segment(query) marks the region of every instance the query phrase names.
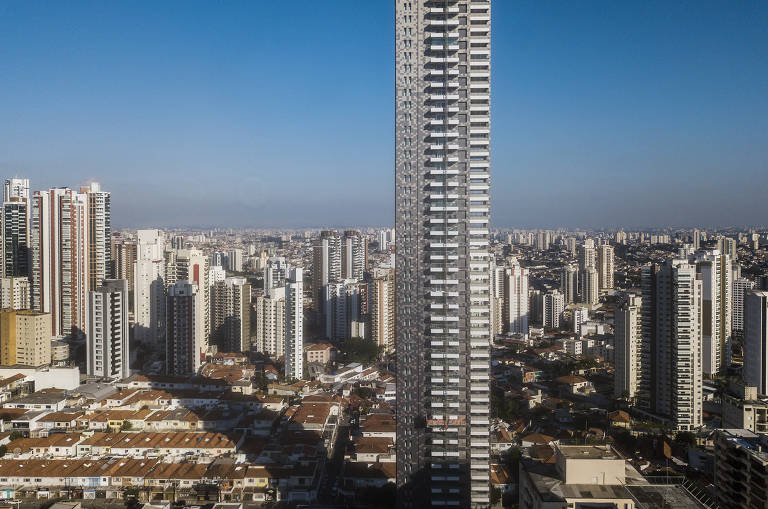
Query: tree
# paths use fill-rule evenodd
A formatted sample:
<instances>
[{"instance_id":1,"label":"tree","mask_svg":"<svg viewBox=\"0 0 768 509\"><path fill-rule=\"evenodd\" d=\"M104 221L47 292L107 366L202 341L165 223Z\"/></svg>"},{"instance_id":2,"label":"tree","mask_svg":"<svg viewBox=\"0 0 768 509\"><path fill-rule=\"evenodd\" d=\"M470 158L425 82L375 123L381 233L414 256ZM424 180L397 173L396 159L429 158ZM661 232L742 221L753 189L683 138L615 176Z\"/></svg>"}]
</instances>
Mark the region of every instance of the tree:
<instances>
[{"instance_id":1,"label":"tree","mask_svg":"<svg viewBox=\"0 0 768 509\"><path fill-rule=\"evenodd\" d=\"M688 431L679 431L675 437L675 441L684 445L690 448L695 448L697 444L696 434Z\"/></svg>"},{"instance_id":2,"label":"tree","mask_svg":"<svg viewBox=\"0 0 768 509\"><path fill-rule=\"evenodd\" d=\"M14 441L21 438L25 438L22 432L18 431L14 431L10 433L9 437L9 441Z\"/></svg>"},{"instance_id":3,"label":"tree","mask_svg":"<svg viewBox=\"0 0 768 509\"><path fill-rule=\"evenodd\" d=\"M4 445L0 445L0 457L4 457L7 452L7 446L3 444Z\"/></svg>"},{"instance_id":4,"label":"tree","mask_svg":"<svg viewBox=\"0 0 768 509\"><path fill-rule=\"evenodd\" d=\"M133 428L133 426L131 422L127 420L124 420L121 426L121 431L131 431Z\"/></svg>"},{"instance_id":5,"label":"tree","mask_svg":"<svg viewBox=\"0 0 768 509\"><path fill-rule=\"evenodd\" d=\"M379 350L378 346L375 341L370 339L356 338L349 338L340 346L340 352L346 362L370 363L376 360L378 356Z\"/></svg>"}]
</instances>

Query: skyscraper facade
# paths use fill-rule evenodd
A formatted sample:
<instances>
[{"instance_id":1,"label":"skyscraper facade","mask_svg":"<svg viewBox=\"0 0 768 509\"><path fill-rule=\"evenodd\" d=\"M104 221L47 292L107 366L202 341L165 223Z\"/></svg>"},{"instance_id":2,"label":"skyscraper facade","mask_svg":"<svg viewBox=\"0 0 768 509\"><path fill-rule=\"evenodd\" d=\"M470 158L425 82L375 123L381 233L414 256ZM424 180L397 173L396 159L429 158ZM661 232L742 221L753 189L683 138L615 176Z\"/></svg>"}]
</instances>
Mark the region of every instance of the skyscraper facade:
<instances>
[{"instance_id":1,"label":"skyscraper facade","mask_svg":"<svg viewBox=\"0 0 768 509\"><path fill-rule=\"evenodd\" d=\"M615 348L614 377L614 397L626 397L631 401L637 396L638 384L642 377L642 315L642 300L639 295L629 294L621 296L617 304L615 314L614 343Z\"/></svg>"},{"instance_id":2,"label":"skyscraper facade","mask_svg":"<svg viewBox=\"0 0 768 509\"><path fill-rule=\"evenodd\" d=\"M397 438L397 475L399 507L424 507L429 505L486 506L489 502L490 258L489 254L490 80L490 0L417 0L396 3L396 177L395 196L397 252L396 257Z\"/></svg>"},{"instance_id":3,"label":"skyscraper facade","mask_svg":"<svg viewBox=\"0 0 768 509\"><path fill-rule=\"evenodd\" d=\"M165 339L165 266L164 252L165 248L165 236L160 230L137 230L136 257L134 272L134 337L139 342L160 345Z\"/></svg>"},{"instance_id":4,"label":"skyscraper facade","mask_svg":"<svg viewBox=\"0 0 768 509\"><path fill-rule=\"evenodd\" d=\"M304 354L303 347L303 270L299 268L294 268L290 270L285 287L285 343L284 347L285 359L285 374L287 378L303 379L303 358Z\"/></svg>"},{"instance_id":5,"label":"skyscraper facade","mask_svg":"<svg viewBox=\"0 0 768 509\"><path fill-rule=\"evenodd\" d=\"M79 192L87 196L88 218L88 235L89 247L88 254L89 258L88 263L89 288L94 289L100 286L104 279L111 277L110 271L112 263L111 248L111 202L110 193L101 190L100 184L95 182L81 188Z\"/></svg>"},{"instance_id":6,"label":"skyscraper facade","mask_svg":"<svg viewBox=\"0 0 768 509\"><path fill-rule=\"evenodd\" d=\"M504 299L504 323L506 332L522 334L528 334L529 298L529 270L521 267L515 260L511 267L507 268L505 272Z\"/></svg>"},{"instance_id":7,"label":"skyscraper facade","mask_svg":"<svg viewBox=\"0 0 768 509\"><path fill-rule=\"evenodd\" d=\"M250 337L251 333L250 316L250 308L251 285L247 283L247 279L242 277L230 277L215 283L212 288L211 303L211 342L217 346L219 352L246 352L250 350Z\"/></svg>"},{"instance_id":8,"label":"skyscraper facade","mask_svg":"<svg viewBox=\"0 0 768 509\"><path fill-rule=\"evenodd\" d=\"M202 305L202 295L196 283L187 281L178 281L167 288L166 359L166 373L173 375L185 375L197 373L201 363L200 356L202 349L201 329L197 323L199 316L198 310Z\"/></svg>"},{"instance_id":9,"label":"skyscraper facade","mask_svg":"<svg viewBox=\"0 0 768 509\"><path fill-rule=\"evenodd\" d=\"M87 336L87 375L112 379L121 379L130 376L129 328L128 311L128 284L126 280L111 280L107 279L96 289L89 292L89 328Z\"/></svg>"},{"instance_id":10,"label":"skyscraper facade","mask_svg":"<svg viewBox=\"0 0 768 509\"><path fill-rule=\"evenodd\" d=\"M609 244L602 244L598 247L597 254L597 264L599 284L600 291L614 289L614 248Z\"/></svg>"},{"instance_id":11,"label":"skyscraper facade","mask_svg":"<svg viewBox=\"0 0 768 509\"><path fill-rule=\"evenodd\" d=\"M702 425L703 389L701 338L702 281L697 276L696 265L685 259L671 259L661 265L652 264L643 267L641 276L642 288L642 326L643 342L640 405L657 414L668 418L674 428L681 431L696 430Z\"/></svg>"},{"instance_id":12,"label":"skyscraper facade","mask_svg":"<svg viewBox=\"0 0 768 509\"><path fill-rule=\"evenodd\" d=\"M89 235L88 202L87 195L65 188L56 188L48 191L35 192L32 199L31 236L31 275L32 307L40 311L51 313L52 335L83 335L87 329L87 300L89 287Z\"/></svg>"},{"instance_id":13,"label":"skyscraper facade","mask_svg":"<svg viewBox=\"0 0 768 509\"><path fill-rule=\"evenodd\" d=\"M745 296L744 351L744 380L748 385L757 387L758 393L762 395L768 395L768 291L751 291Z\"/></svg>"},{"instance_id":14,"label":"skyscraper facade","mask_svg":"<svg viewBox=\"0 0 768 509\"><path fill-rule=\"evenodd\" d=\"M702 335L702 365L704 374L711 377L725 371L730 362L732 330L731 324L732 312L732 265L730 256L716 251L700 252L695 257L697 270L702 282L702 315L701 319Z\"/></svg>"}]
</instances>

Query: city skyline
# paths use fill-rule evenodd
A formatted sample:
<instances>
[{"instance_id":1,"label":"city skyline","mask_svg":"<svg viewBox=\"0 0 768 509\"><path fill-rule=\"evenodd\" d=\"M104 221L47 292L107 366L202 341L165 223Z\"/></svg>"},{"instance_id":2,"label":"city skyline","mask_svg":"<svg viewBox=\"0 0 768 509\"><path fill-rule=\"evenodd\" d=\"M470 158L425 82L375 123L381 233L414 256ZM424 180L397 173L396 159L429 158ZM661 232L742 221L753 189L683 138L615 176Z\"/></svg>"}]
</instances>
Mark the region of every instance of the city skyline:
<instances>
[{"instance_id":1,"label":"city skyline","mask_svg":"<svg viewBox=\"0 0 768 509\"><path fill-rule=\"evenodd\" d=\"M0 42L5 49L6 91L0 99L0 112L11 121L0 125L0 174L29 177L35 190L97 180L115 195L114 227L222 226L286 227L341 226L352 209L362 225L392 224L392 78L392 5L388 2L341 2L333 12L308 2L285 17L276 5L258 9L241 3L220 7L212 17L201 3L188 4L175 24L176 9L143 3L104 9L88 3L67 5L11 3L0 5ZM722 226L753 224L766 214L765 162L759 150L767 141L764 61L766 5L754 3L729 4L726 14L718 2L668 4L570 6L565 3L495 2L494 58L505 65L494 76L494 227L597 227ZM721 190L740 197L736 204L723 203ZM27 40L36 29L50 34L44 41ZM278 78L265 80L267 68L281 68ZM252 29L253 18L270 20Z\"/></svg>"}]
</instances>

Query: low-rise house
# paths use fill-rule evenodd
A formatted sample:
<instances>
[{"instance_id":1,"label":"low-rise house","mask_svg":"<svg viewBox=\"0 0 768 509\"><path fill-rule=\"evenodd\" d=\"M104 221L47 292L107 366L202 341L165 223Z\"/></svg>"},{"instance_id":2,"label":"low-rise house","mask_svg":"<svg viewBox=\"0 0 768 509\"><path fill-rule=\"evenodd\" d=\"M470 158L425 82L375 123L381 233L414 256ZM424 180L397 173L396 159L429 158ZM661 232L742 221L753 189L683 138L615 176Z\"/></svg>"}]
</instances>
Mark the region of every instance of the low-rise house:
<instances>
[{"instance_id":1,"label":"low-rise house","mask_svg":"<svg viewBox=\"0 0 768 509\"><path fill-rule=\"evenodd\" d=\"M360 431L363 437L388 438L392 439L394 442L396 439L396 425L395 416L391 414L370 414L365 419L360 421Z\"/></svg>"},{"instance_id":2,"label":"low-rise house","mask_svg":"<svg viewBox=\"0 0 768 509\"><path fill-rule=\"evenodd\" d=\"M354 461L367 463L386 462L392 462L396 461L395 449L393 440L389 438L359 437L354 439L352 446L352 452L349 458Z\"/></svg>"},{"instance_id":3,"label":"low-rise house","mask_svg":"<svg viewBox=\"0 0 768 509\"><path fill-rule=\"evenodd\" d=\"M178 456L185 455L218 456L226 454L234 454L243 437L237 436L231 438L221 433L174 432L164 433L140 432L136 433L128 432L115 432L113 433L95 433L77 445L77 454L81 456L86 455L106 455L110 454L132 456Z\"/></svg>"}]
</instances>

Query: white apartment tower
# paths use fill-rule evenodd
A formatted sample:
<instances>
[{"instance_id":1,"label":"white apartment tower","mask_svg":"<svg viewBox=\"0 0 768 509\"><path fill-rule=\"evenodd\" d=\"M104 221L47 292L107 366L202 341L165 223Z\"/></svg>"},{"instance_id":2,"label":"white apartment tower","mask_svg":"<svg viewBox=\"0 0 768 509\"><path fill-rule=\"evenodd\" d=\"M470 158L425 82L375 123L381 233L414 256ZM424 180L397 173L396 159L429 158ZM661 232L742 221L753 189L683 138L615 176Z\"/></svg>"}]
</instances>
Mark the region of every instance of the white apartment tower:
<instances>
[{"instance_id":1,"label":"white apartment tower","mask_svg":"<svg viewBox=\"0 0 768 509\"><path fill-rule=\"evenodd\" d=\"M632 401L637 396L638 384L642 377L642 300L639 295L628 294L622 296L617 303L615 314L614 339L614 396L618 398L625 397Z\"/></svg>"},{"instance_id":2,"label":"white apartment tower","mask_svg":"<svg viewBox=\"0 0 768 509\"><path fill-rule=\"evenodd\" d=\"M702 361L703 373L710 377L724 371L730 363L732 328L731 324L732 312L732 265L730 256L715 250L697 254L695 258L697 269L702 282Z\"/></svg>"},{"instance_id":3,"label":"white apartment tower","mask_svg":"<svg viewBox=\"0 0 768 509\"><path fill-rule=\"evenodd\" d=\"M94 289L100 286L103 280L111 276L110 272L112 259L111 248L111 200L109 192L102 191L99 183L94 182L81 188L79 192L87 197L88 217L89 260L88 265L89 288Z\"/></svg>"},{"instance_id":4,"label":"white apartment tower","mask_svg":"<svg viewBox=\"0 0 768 509\"><path fill-rule=\"evenodd\" d=\"M256 297L256 323L255 332L256 350L275 360L285 355L285 327L286 323L285 314L285 287L277 288L272 288L269 294Z\"/></svg>"},{"instance_id":5,"label":"white apartment tower","mask_svg":"<svg viewBox=\"0 0 768 509\"><path fill-rule=\"evenodd\" d=\"M349 230L344 232L341 242L341 277L344 279L355 279L362 280L367 267L367 259L368 255L367 246L367 239L357 231Z\"/></svg>"},{"instance_id":6,"label":"white apartment tower","mask_svg":"<svg viewBox=\"0 0 768 509\"><path fill-rule=\"evenodd\" d=\"M126 280L111 280L107 279L95 290L89 292L88 308L89 316L89 327L87 337L87 372L89 376L118 380L128 377L130 373L129 331L128 314L128 284Z\"/></svg>"},{"instance_id":7,"label":"white apartment tower","mask_svg":"<svg viewBox=\"0 0 768 509\"><path fill-rule=\"evenodd\" d=\"M289 270L289 266L284 257L270 257L264 270L264 290L267 294L272 288L282 288L285 284L286 277Z\"/></svg>"},{"instance_id":8,"label":"white apartment tower","mask_svg":"<svg viewBox=\"0 0 768 509\"><path fill-rule=\"evenodd\" d=\"M87 303L89 287L89 211L87 195L65 188L58 188L47 191L35 192L32 199L31 236L31 288L33 309L51 314L52 335L83 335L87 329Z\"/></svg>"},{"instance_id":9,"label":"white apartment tower","mask_svg":"<svg viewBox=\"0 0 768 509\"><path fill-rule=\"evenodd\" d=\"M562 293L556 290L553 290L543 295L542 300L542 312L543 326L556 329L560 327L561 316L565 308L564 297Z\"/></svg>"},{"instance_id":10,"label":"white apartment tower","mask_svg":"<svg viewBox=\"0 0 768 509\"><path fill-rule=\"evenodd\" d=\"M201 302L197 309L196 325L199 329L198 333L201 339L203 351L207 351L210 334L210 292L209 259L202 251L193 248L170 251L166 251L166 265L165 269L166 277L166 287L177 281L186 281L197 284Z\"/></svg>"},{"instance_id":11,"label":"white apartment tower","mask_svg":"<svg viewBox=\"0 0 768 509\"><path fill-rule=\"evenodd\" d=\"M563 293L566 304L572 304L578 302L578 287L579 273L577 267L573 265L568 265L563 267L561 274L561 292Z\"/></svg>"},{"instance_id":12,"label":"white apartment tower","mask_svg":"<svg viewBox=\"0 0 768 509\"><path fill-rule=\"evenodd\" d=\"M756 386L759 394L764 396L768 395L768 346L768 291L750 291L745 298L744 335L744 379L747 385Z\"/></svg>"},{"instance_id":13,"label":"white apartment tower","mask_svg":"<svg viewBox=\"0 0 768 509\"><path fill-rule=\"evenodd\" d=\"M599 302L600 289L599 288L599 275L598 270L594 267L589 266L582 271L582 297L581 302L590 306L596 306Z\"/></svg>"},{"instance_id":14,"label":"white apartment tower","mask_svg":"<svg viewBox=\"0 0 768 509\"><path fill-rule=\"evenodd\" d=\"M211 289L211 343L217 345L219 352L246 352L250 350L250 336L251 332L250 319L250 308L251 286L244 277L229 277L222 281L216 282Z\"/></svg>"},{"instance_id":15,"label":"white apartment tower","mask_svg":"<svg viewBox=\"0 0 768 509\"><path fill-rule=\"evenodd\" d=\"M605 243L600 245L599 246L597 252L597 267L598 271L599 287L601 291L613 289L614 285L614 248L609 244Z\"/></svg>"},{"instance_id":16,"label":"white apartment tower","mask_svg":"<svg viewBox=\"0 0 768 509\"><path fill-rule=\"evenodd\" d=\"M647 265L642 268L642 332L643 336L642 371L642 385L639 405L669 419L675 429L682 431L696 430L702 426L703 387L701 342L702 282L697 276L696 265L685 259L672 259L661 265Z\"/></svg>"},{"instance_id":17,"label":"white apartment tower","mask_svg":"<svg viewBox=\"0 0 768 509\"><path fill-rule=\"evenodd\" d=\"M529 294L529 270L521 267L514 259L511 266L505 270L504 300L504 321L506 331L511 333L528 334Z\"/></svg>"},{"instance_id":18,"label":"white apartment tower","mask_svg":"<svg viewBox=\"0 0 768 509\"><path fill-rule=\"evenodd\" d=\"M374 270L374 276L368 284L369 308L371 323L371 337L382 350L388 353L394 351L395 329L394 301L395 297L394 280L394 270L390 269Z\"/></svg>"},{"instance_id":19,"label":"white apartment tower","mask_svg":"<svg viewBox=\"0 0 768 509\"><path fill-rule=\"evenodd\" d=\"M734 334L743 334L744 326L744 307L745 297L748 292L755 288L755 282L745 278L734 278L732 285L732 311L731 326Z\"/></svg>"},{"instance_id":20,"label":"white apartment tower","mask_svg":"<svg viewBox=\"0 0 768 509\"><path fill-rule=\"evenodd\" d=\"M286 377L297 379L303 379L303 269L294 267L290 272L285 288L285 373Z\"/></svg>"},{"instance_id":21,"label":"white apartment tower","mask_svg":"<svg viewBox=\"0 0 768 509\"><path fill-rule=\"evenodd\" d=\"M431 505L454 505L462 507L486 507L489 503L489 443L490 309L489 280L490 144L491 2L487 0L416 0L396 3L396 156L396 317L397 381L397 478L399 507L425 507Z\"/></svg>"},{"instance_id":22,"label":"white apartment tower","mask_svg":"<svg viewBox=\"0 0 768 509\"><path fill-rule=\"evenodd\" d=\"M134 269L134 337L138 342L160 345L166 339L164 330L166 301L165 296L165 239L162 231L154 230L137 230L136 257Z\"/></svg>"}]
</instances>

